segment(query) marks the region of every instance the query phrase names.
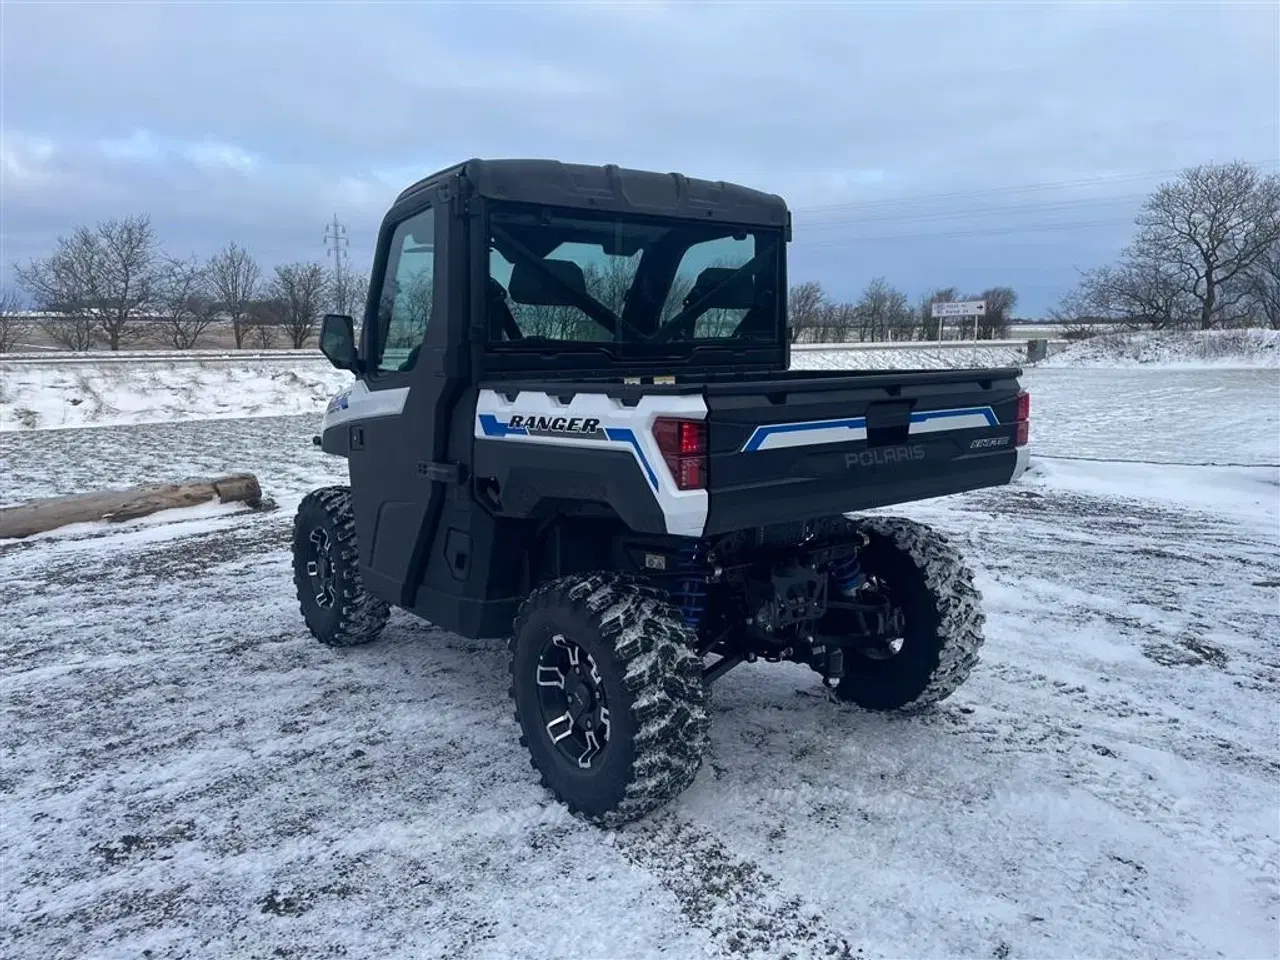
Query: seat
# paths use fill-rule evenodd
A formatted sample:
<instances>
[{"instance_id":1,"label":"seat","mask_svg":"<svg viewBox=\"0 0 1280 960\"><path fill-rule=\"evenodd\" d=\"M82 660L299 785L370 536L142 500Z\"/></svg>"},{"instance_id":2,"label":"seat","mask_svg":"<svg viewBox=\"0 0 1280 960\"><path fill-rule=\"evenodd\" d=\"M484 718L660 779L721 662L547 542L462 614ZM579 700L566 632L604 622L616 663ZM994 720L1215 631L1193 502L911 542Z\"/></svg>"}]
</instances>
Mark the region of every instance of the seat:
<instances>
[{"instance_id":1,"label":"seat","mask_svg":"<svg viewBox=\"0 0 1280 960\"><path fill-rule=\"evenodd\" d=\"M487 283L487 315L489 322L491 336L502 337L510 341L523 339L523 335L507 302L508 297L507 292L495 278L489 277Z\"/></svg>"}]
</instances>

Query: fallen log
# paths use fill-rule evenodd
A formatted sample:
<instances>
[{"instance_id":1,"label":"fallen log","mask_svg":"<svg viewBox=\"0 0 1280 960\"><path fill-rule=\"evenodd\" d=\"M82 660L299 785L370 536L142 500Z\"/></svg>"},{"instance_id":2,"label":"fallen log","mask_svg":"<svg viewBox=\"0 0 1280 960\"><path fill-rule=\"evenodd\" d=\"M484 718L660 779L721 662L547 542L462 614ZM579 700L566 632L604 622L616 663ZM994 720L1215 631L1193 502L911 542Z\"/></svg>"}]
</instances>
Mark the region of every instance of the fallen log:
<instances>
[{"instance_id":1,"label":"fallen log","mask_svg":"<svg viewBox=\"0 0 1280 960\"><path fill-rule=\"evenodd\" d=\"M120 522L146 516L163 510L201 505L215 500L225 503L240 502L254 508L262 506L262 492L255 475L244 473L209 480L197 479L168 484L155 484L37 500L11 507L0 508L0 539L22 538L75 523L106 521Z\"/></svg>"}]
</instances>

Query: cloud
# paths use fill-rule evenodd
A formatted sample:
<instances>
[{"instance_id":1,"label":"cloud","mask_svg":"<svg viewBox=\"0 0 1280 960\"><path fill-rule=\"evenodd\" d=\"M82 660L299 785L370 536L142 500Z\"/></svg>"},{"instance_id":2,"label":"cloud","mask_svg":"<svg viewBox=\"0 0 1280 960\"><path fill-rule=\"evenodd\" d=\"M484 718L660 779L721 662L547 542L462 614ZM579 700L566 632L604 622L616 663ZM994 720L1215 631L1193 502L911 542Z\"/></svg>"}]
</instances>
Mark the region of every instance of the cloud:
<instances>
[{"instance_id":1,"label":"cloud","mask_svg":"<svg viewBox=\"0 0 1280 960\"><path fill-rule=\"evenodd\" d=\"M336 213L349 225L353 260L368 261L378 220L398 191L421 175L471 156L541 156L669 170L746 183L785 194L796 209L795 273L851 293L879 273L913 292L936 284L984 285L1024 277L1024 307L1042 309L1071 284L1075 266L1112 256L1142 195L1180 166L1216 159L1276 160L1280 105L1280 14L1272 7L1079 3L1060 5L561 4L473 5L236 4L10 5L5 11L3 163L5 260L38 254L76 223L146 210L172 247L206 252L236 238L267 260L322 256L322 223Z\"/></svg>"},{"instance_id":2,"label":"cloud","mask_svg":"<svg viewBox=\"0 0 1280 960\"><path fill-rule=\"evenodd\" d=\"M41 180L45 175L45 169L52 158L55 150L54 143L46 138L13 132L0 137L0 171L6 184L13 186Z\"/></svg>"}]
</instances>

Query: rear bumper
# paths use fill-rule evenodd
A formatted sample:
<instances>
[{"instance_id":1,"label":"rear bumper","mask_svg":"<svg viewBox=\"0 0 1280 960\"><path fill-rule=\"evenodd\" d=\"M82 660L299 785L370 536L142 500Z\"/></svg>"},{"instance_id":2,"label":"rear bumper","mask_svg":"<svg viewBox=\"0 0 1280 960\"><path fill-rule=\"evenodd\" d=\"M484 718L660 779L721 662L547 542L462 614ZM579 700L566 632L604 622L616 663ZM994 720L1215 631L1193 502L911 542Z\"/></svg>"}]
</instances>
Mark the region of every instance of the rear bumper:
<instances>
[{"instance_id":1,"label":"rear bumper","mask_svg":"<svg viewBox=\"0 0 1280 960\"><path fill-rule=\"evenodd\" d=\"M857 465L834 475L826 471L799 469L768 482L724 489L711 488L706 535L720 534L771 524L793 522L942 497L1008 484L1027 469L1027 447L912 463Z\"/></svg>"},{"instance_id":2,"label":"rear bumper","mask_svg":"<svg viewBox=\"0 0 1280 960\"><path fill-rule=\"evenodd\" d=\"M1017 448L1015 465L1008 482L1012 482L1018 479L1026 472L1029 467L1030 455L1030 449L1029 445L1025 445Z\"/></svg>"}]
</instances>

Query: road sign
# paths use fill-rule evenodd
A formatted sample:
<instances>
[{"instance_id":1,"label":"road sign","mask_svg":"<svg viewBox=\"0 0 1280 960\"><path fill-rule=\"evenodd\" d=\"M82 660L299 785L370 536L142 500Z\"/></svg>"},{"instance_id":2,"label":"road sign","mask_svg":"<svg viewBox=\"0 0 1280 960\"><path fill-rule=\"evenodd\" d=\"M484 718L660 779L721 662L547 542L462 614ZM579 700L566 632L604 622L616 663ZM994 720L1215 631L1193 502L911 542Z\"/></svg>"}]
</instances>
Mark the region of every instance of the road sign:
<instances>
[{"instance_id":1,"label":"road sign","mask_svg":"<svg viewBox=\"0 0 1280 960\"><path fill-rule=\"evenodd\" d=\"M976 317L985 316L987 304L983 299L975 301L943 302L935 302L932 306L932 317L937 318L966 317Z\"/></svg>"}]
</instances>

